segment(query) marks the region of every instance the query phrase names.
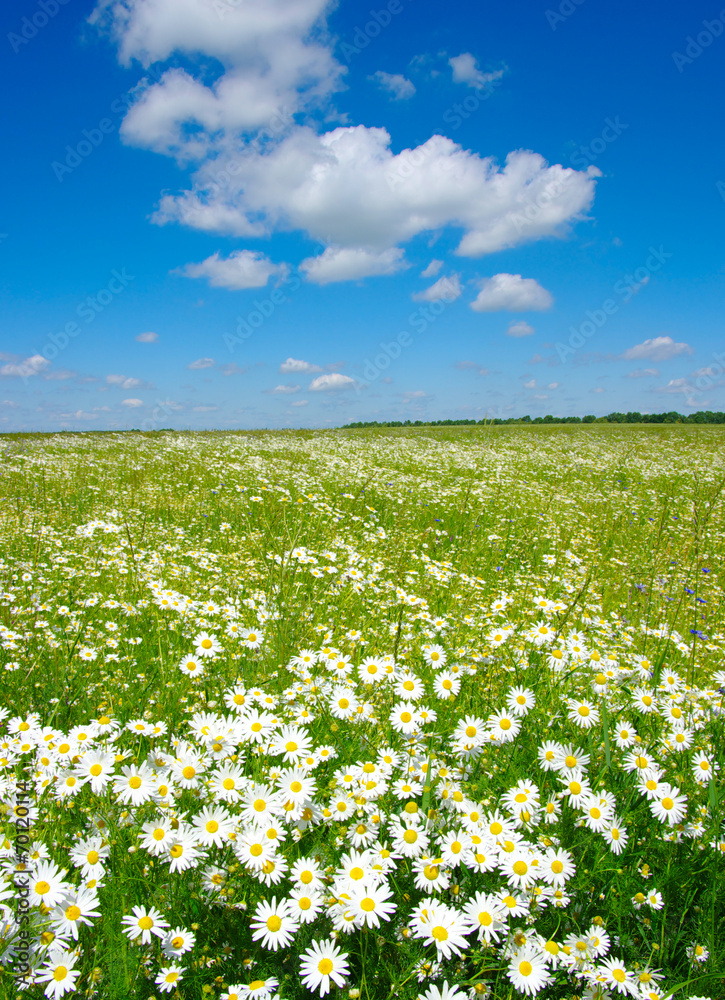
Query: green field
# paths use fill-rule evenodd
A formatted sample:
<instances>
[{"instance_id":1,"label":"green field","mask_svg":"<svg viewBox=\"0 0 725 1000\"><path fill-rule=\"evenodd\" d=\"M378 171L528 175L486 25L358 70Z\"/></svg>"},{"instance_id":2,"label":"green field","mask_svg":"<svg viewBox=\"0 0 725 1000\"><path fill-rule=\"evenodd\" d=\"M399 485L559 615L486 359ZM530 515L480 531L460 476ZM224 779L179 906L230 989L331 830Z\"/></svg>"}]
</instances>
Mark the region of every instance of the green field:
<instances>
[{"instance_id":1,"label":"green field","mask_svg":"<svg viewBox=\"0 0 725 1000\"><path fill-rule=\"evenodd\" d=\"M0 438L0 657L4 882L0 996L255 998L336 995L347 998L548 997L725 997L724 605L723 600L725 429L705 426L492 427L304 432L30 435Z\"/></svg>"}]
</instances>

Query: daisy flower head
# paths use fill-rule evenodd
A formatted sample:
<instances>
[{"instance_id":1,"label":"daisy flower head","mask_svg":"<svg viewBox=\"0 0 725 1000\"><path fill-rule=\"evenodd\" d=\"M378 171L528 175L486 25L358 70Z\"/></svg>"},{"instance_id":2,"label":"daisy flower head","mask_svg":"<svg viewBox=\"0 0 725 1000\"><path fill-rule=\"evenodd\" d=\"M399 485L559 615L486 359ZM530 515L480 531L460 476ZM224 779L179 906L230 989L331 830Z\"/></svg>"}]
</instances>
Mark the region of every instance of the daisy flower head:
<instances>
[{"instance_id":1,"label":"daisy flower head","mask_svg":"<svg viewBox=\"0 0 725 1000\"><path fill-rule=\"evenodd\" d=\"M43 969L37 975L37 982L45 984L44 995L55 1000L62 997L68 992L75 992L75 983L80 974L80 970L75 970L76 952L57 947L49 950Z\"/></svg>"},{"instance_id":2,"label":"daisy flower head","mask_svg":"<svg viewBox=\"0 0 725 1000\"><path fill-rule=\"evenodd\" d=\"M572 699L569 703L568 719L581 729L589 729L600 722L600 714L598 710L594 705L587 701L579 701Z\"/></svg>"},{"instance_id":3,"label":"daisy flower head","mask_svg":"<svg viewBox=\"0 0 725 1000\"><path fill-rule=\"evenodd\" d=\"M620 855L628 843L628 833L619 817L615 816L610 820L609 825L603 830L602 834L610 849L616 855Z\"/></svg>"},{"instance_id":4,"label":"daisy flower head","mask_svg":"<svg viewBox=\"0 0 725 1000\"><path fill-rule=\"evenodd\" d=\"M167 958L177 958L193 948L196 939L194 933L181 927L176 927L166 933L162 941L162 949Z\"/></svg>"},{"instance_id":5,"label":"daisy flower head","mask_svg":"<svg viewBox=\"0 0 725 1000\"><path fill-rule=\"evenodd\" d=\"M260 901L256 908L254 918L251 922L253 940L261 942L262 947L276 951L281 947L286 949L294 939L299 925L287 900L282 898L278 904L275 896L270 902Z\"/></svg>"},{"instance_id":6,"label":"daisy flower head","mask_svg":"<svg viewBox=\"0 0 725 1000\"><path fill-rule=\"evenodd\" d=\"M76 942L78 940L79 932L79 927L83 925L92 926L92 918L101 917L100 911L95 908L100 904L95 891L86 888L82 888L75 893L68 896L51 911L51 922L55 932L63 936L71 935Z\"/></svg>"},{"instance_id":7,"label":"daisy flower head","mask_svg":"<svg viewBox=\"0 0 725 1000\"><path fill-rule=\"evenodd\" d=\"M160 938L164 937L169 927L168 922L164 920L160 912L153 907L148 909L142 906L134 906L130 915L123 916L124 933L132 940L140 939L142 944L150 944L153 935Z\"/></svg>"},{"instance_id":8,"label":"daisy flower head","mask_svg":"<svg viewBox=\"0 0 725 1000\"><path fill-rule=\"evenodd\" d=\"M422 654L427 664L434 667L445 667L447 660L447 654L441 645L427 645L422 650Z\"/></svg>"},{"instance_id":9,"label":"daisy flower head","mask_svg":"<svg viewBox=\"0 0 725 1000\"><path fill-rule=\"evenodd\" d=\"M686 818L688 801L686 795L681 795L678 787L662 783L658 790L658 798L650 802L650 809L654 817L663 823L673 826L682 822Z\"/></svg>"},{"instance_id":10,"label":"daisy flower head","mask_svg":"<svg viewBox=\"0 0 725 1000\"><path fill-rule=\"evenodd\" d=\"M511 960L506 974L516 990L528 996L535 995L551 981L551 975L548 969L546 960L538 950L526 946L517 952Z\"/></svg>"},{"instance_id":11,"label":"daisy flower head","mask_svg":"<svg viewBox=\"0 0 725 1000\"><path fill-rule=\"evenodd\" d=\"M163 994L175 990L182 979L184 970L182 966L175 965L171 965L160 970L155 979L155 984Z\"/></svg>"},{"instance_id":12,"label":"daisy flower head","mask_svg":"<svg viewBox=\"0 0 725 1000\"><path fill-rule=\"evenodd\" d=\"M200 632L193 640L197 656L204 657L213 657L222 650L221 644L216 637L205 632Z\"/></svg>"},{"instance_id":13,"label":"daisy flower head","mask_svg":"<svg viewBox=\"0 0 725 1000\"><path fill-rule=\"evenodd\" d=\"M188 655L181 660L179 664L179 670L188 677L199 677L203 675L205 668L202 656Z\"/></svg>"},{"instance_id":14,"label":"daisy flower head","mask_svg":"<svg viewBox=\"0 0 725 1000\"><path fill-rule=\"evenodd\" d=\"M424 993L418 994L418 1000L464 1000L466 994L462 993L456 985L450 986L448 982L444 981L441 988L434 984L430 986Z\"/></svg>"},{"instance_id":15,"label":"daisy flower head","mask_svg":"<svg viewBox=\"0 0 725 1000\"><path fill-rule=\"evenodd\" d=\"M461 684L460 676L448 671L444 671L437 675L434 682L434 692L439 700L444 700L453 698L459 693Z\"/></svg>"},{"instance_id":16,"label":"daisy flower head","mask_svg":"<svg viewBox=\"0 0 725 1000\"><path fill-rule=\"evenodd\" d=\"M357 886L350 894L349 908L354 912L358 926L375 927L380 927L380 920L390 921L392 915L397 908L397 904L389 901L393 892L388 888L386 883L377 886L367 882Z\"/></svg>"},{"instance_id":17,"label":"daisy flower head","mask_svg":"<svg viewBox=\"0 0 725 1000\"><path fill-rule=\"evenodd\" d=\"M229 988L228 994L223 994L221 1000L263 1000L270 1000L279 987L279 980L275 977L269 976L264 979L255 980L250 983Z\"/></svg>"},{"instance_id":18,"label":"daisy flower head","mask_svg":"<svg viewBox=\"0 0 725 1000\"><path fill-rule=\"evenodd\" d=\"M618 993L623 993L636 996L638 992L635 982L634 974L626 968L620 960L615 958L606 959L598 966L597 970L601 975L608 988L615 990Z\"/></svg>"},{"instance_id":19,"label":"daisy flower head","mask_svg":"<svg viewBox=\"0 0 725 1000\"><path fill-rule=\"evenodd\" d=\"M506 931L505 915L499 898L493 895L478 891L466 904L463 912L469 923L470 932L477 932L479 940L493 941L497 942L502 934Z\"/></svg>"},{"instance_id":20,"label":"daisy flower head","mask_svg":"<svg viewBox=\"0 0 725 1000\"><path fill-rule=\"evenodd\" d=\"M63 878L66 874L66 870L60 870L54 862L48 861L42 861L36 865L30 881L28 900L31 906L42 904L50 908L60 903L72 888Z\"/></svg>"},{"instance_id":21,"label":"daisy flower head","mask_svg":"<svg viewBox=\"0 0 725 1000\"><path fill-rule=\"evenodd\" d=\"M332 940L328 941L313 940L310 946L302 953L300 961L300 971L302 982L311 991L319 991L320 997L324 997L330 990L331 983L338 987L342 987L349 972L347 956Z\"/></svg>"},{"instance_id":22,"label":"daisy flower head","mask_svg":"<svg viewBox=\"0 0 725 1000\"><path fill-rule=\"evenodd\" d=\"M535 705L535 697L534 693L531 689L520 686L511 689L506 696L506 702L508 707L512 713L520 717L525 716Z\"/></svg>"},{"instance_id":23,"label":"daisy flower head","mask_svg":"<svg viewBox=\"0 0 725 1000\"><path fill-rule=\"evenodd\" d=\"M463 914L441 902L426 898L418 908L418 919L415 924L415 936L423 939L424 945L435 944L439 958L449 959L453 956L460 956L467 945L466 935L469 931L469 922Z\"/></svg>"},{"instance_id":24,"label":"daisy flower head","mask_svg":"<svg viewBox=\"0 0 725 1000\"><path fill-rule=\"evenodd\" d=\"M493 742L500 743L504 743L513 741L521 730L521 723L518 716L504 710L490 714L487 722L489 737Z\"/></svg>"}]
</instances>

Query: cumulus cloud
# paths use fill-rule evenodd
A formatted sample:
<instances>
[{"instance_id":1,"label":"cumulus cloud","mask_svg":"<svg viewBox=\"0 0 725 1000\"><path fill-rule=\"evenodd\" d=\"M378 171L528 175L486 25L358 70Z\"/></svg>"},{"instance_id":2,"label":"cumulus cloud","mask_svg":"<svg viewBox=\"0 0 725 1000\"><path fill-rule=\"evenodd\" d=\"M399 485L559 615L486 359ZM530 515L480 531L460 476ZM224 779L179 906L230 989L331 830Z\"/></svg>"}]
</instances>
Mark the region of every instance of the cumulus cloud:
<instances>
[{"instance_id":1,"label":"cumulus cloud","mask_svg":"<svg viewBox=\"0 0 725 1000\"><path fill-rule=\"evenodd\" d=\"M169 68L156 83L147 80L134 90L135 99L121 125L124 142L175 157L192 170L189 190L163 196L152 219L159 224L175 222L209 233L258 238L282 231L302 231L331 250L306 263L310 280L321 284L395 272L403 265L400 246L421 234L453 226L463 234L456 253L473 258L545 237L565 236L574 222L587 217L599 171L593 165L586 172L549 164L534 151L511 151L504 164L466 149L442 135L434 135L419 146L394 153L386 129L353 124L321 133L310 123L334 116L331 96L341 88L344 68L336 61L324 29L329 0L269 0L237 4L198 0L99 0L90 20L109 33L125 66L135 59L147 66L178 54L185 68ZM470 52L450 60L455 80L480 89L502 74L482 72ZM191 267L210 269L224 288L228 261L213 259ZM410 90L409 80L388 74L401 95Z\"/></svg>"},{"instance_id":2,"label":"cumulus cloud","mask_svg":"<svg viewBox=\"0 0 725 1000\"><path fill-rule=\"evenodd\" d=\"M354 378L337 373L327 373L319 376L312 381L309 386L309 391L333 391L353 388L356 384Z\"/></svg>"},{"instance_id":3,"label":"cumulus cloud","mask_svg":"<svg viewBox=\"0 0 725 1000\"><path fill-rule=\"evenodd\" d=\"M459 370L465 371L466 370L476 371L480 376L490 375L490 370L471 360L460 361L455 363L455 367Z\"/></svg>"},{"instance_id":4,"label":"cumulus cloud","mask_svg":"<svg viewBox=\"0 0 725 1000\"><path fill-rule=\"evenodd\" d=\"M416 89L413 83L403 75L399 74L392 74L382 71L378 71L369 78L376 80L382 89L386 90L395 100L401 100L410 98L415 94Z\"/></svg>"},{"instance_id":5,"label":"cumulus cloud","mask_svg":"<svg viewBox=\"0 0 725 1000\"><path fill-rule=\"evenodd\" d=\"M138 334L135 338L135 340L141 343L155 343L158 339L158 334L154 332L146 332Z\"/></svg>"},{"instance_id":6,"label":"cumulus cloud","mask_svg":"<svg viewBox=\"0 0 725 1000\"><path fill-rule=\"evenodd\" d=\"M438 274L444 263L443 260L433 259L427 267L421 273L421 277L424 278L434 277Z\"/></svg>"},{"instance_id":7,"label":"cumulus cloud","mask_svg":"<svg viewBox=\"0 0 725 1000\"><path fill-rule=\"evenodd\" d=\"M296 400L291 403L291 406L296 407L302 407L308 405L309 401L307 400Z\"/></svg>"},{"instance_id":8,"label":"cumulus cloud","mask_svg":"<svg viewBox=\"0 0 725 1000\"><path fill-rule=\"evenodd\" d=\"M117 374L110 374L106 376L106 384L113 385L125 390L141 387L144 383L140 379Z\"/></svg>"},{"instance_id":9,"label":"cumulus cloud","mask_svg":"<svg viewBox=\"0 0 725 1000\"><path fill-rule=\"evenodd\" d=\"M536 381L535 379L531 379L531 380L524 383L524 388L531 389L535 388L536 386Z\"/></svg>"},{"instance_id":10,"label":"cumulus cloud","mask_svg":"<svg viewBox=\"0 0 725 1000\"><path fill-rule=\"evenodd\" d=\"M187 365L188 370L200 370L209 368L215 366L215 359L207 357L203 357L194 361Z\"/></svg>"},{"instance_id":11,"label":"cumulus cloud","mask_svg":"<svg viewBox=\"0 0 725 1000\"><path fill-rule=\"evenodd\" d=\"M211 286L234 290L265 287L272 276L278 275L284 277L289 269L283 264L275 264L261 252L241 250L232 252L227 258L221 258L218 251L200 263L191 263L179 270L184 276L195 278L207 278Z\"/></svg>"},{"instance_id":12,"label":"cumulus cloud","mask_svg":"<svg viewBox=\"0 0 725 1000\"><path fill-rule=\"evenodd\" d=\"M645 368L643 369L638 369L631 372L627 373L626 378L633 378L656 377L660 375L660 371L655 368Z\"/></svg>"},{"instance_id":13,"label":"cumulus cloud","mask_svg":"<svg viewBox=\"0 0 725 1000\"><path fill-rule=\"evenodd\" d=\"M628 349L621 354L621 359L629 361L650 360L657 362L666 361L683 354L691 355L694 349L688 344L683 342L675 342L671 336L659 336L645 341Z\"/></svg>"},{"instance_id":14,"label":"cumulus cloud","mask_svg":"<svg viewBox=\"0 0 725 1000\"><path fill-rule=\"evenodd\" d=\"M533 279L525 279L519 274L501 273L483 281L480 292L475 301L471 303L471 308L478 312L510 311L514 312L537 311L549 309L553 303L552 295Z\"/></svg>"},{"instance_id":15,"label":"cumulus cloud","mask_svg":"<svg viewBox=\"0 0 725 1000\"><path fill-rule=\"evenodd\" d=\"M143 400L136 398L127 398L122 401L121 405L125 406L129 408L135 408L143 406L144 404Z\"/></svg>"},{"instance_id":16,"label":"cumulus cloud","mask_svg":"<svg viewBox=\"0 0 725 1000\"><path fill-rule=\"evenodd\" d=\"M44 371L49 367L50 363L44 356L37 354L22 360L14 361L10 361L0 367L0 376L15 377L21 377L25 378L37 375Z\"/></svg>"},{"instance_id":17,"label":"cumulus cloud","mask_svg":"<svg viewBox=\"0 0 725 1000\"><path fill-rule=\"evenodd\" d=\"M517 338L533 335L535 333L535 329L524 321L512 322L506 332L507 335Z\"/></svg>"},{"instance_id":18,"label":"cumulus cloud","mask_svg":"<svg viewBox=\"0 0 725 1000\"><path fill-rule=\"evenodd\" d=\"M306 361L289 357L280 365L279 370L280 374L297 373L317 373L322 371L321 367Z\"/></svg>"},{"instance_id":19,"label":"cumulus cloud","mask_svg":"<svg viewBox=\"0 0 725 1000\"><path fill-rule=\"evenodd\" d=\"M298 385L285 385L281 384L270 390L269 390L271 394L293 394L300 391L301 387Z\"/></svg>"},{"instance_id":20,"label":"cumulus cloud","mask_svg":"<svg viewBox=\"0 0 725 1000\"><path fill-rule=\"evenodd\" d=\"M300 266L310 282L321 285L376 276L386 276L394 274L404 269L408 266L404 259L404 250L397 248L376 252L362 249L335 247L328 247L319 257L305 259Z\"/></svg>"},{"instance_id":21,"label":"cumulus cloud","mask_svg":"<svg viewBox=\"0 0 725 1000\"><path fill-rule=\"evenodd\" d=\"M412 296L415 301L426 301L430 302L437 301L453 302L462 294L462 290L459 277L456 273L449 277L444 277L440 279L427 289Z\"/></svg>"},{"instance_id":22,"label":"cumulus cloud","mask_svg":"<svg viewBox=\"0 0 725 1000\"><path fill-rule=\"evenodd\" d=\"M481 71L475 58L471 53L463 53L458 56L449 59L449 64L453 70L453 82L465 84L476 89L483 89L489 84L499 79L504 74L503 70L486 73Z\"/></svg>"}]
</instances>

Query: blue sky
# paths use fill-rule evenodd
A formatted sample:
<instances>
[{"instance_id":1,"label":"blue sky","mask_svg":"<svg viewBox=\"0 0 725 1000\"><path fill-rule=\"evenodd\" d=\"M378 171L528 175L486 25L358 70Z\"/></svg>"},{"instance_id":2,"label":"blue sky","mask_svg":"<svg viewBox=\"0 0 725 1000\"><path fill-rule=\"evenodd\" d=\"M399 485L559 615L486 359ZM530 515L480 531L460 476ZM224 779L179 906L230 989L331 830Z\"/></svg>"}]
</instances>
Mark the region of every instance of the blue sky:
<instances>
[{"instance_id":1,"label":"blue sky","mask_svg":"<svg viewBox=\"0 0 725 1000\"><path fill-rule=\"evenodd\" d=\"M8 142L2 160L0 430L334 426L354 420L605 413L615 410L725 409L725 337L722 320L725 169L721 123L725 46L725 10L707 3L504 2L409 0L327 3L323 0L12 0L2 10L2 128Z\"/></svg>"}]
</instances>

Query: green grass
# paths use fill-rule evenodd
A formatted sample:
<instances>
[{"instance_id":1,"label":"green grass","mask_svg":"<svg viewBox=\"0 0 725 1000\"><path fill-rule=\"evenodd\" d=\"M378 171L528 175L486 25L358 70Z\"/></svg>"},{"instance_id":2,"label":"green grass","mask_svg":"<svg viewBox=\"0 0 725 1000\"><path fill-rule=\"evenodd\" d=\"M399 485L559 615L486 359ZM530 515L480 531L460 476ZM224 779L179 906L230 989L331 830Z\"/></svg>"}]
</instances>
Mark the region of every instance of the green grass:
<instances>
[{"instance_id":1,"label":"green grass","mask_svg":"<svg viewBox=\"0 0 725 1000\"><path fill-rule=\"evenodd\" d=\"M76 996L156 997L155 975L166 965L158 937L148 947L131 942L121 922L134 905L155 906L171 926L194 932L195 946L177 960L184 973L171 997L223 997L230 986L276 976L283 998L310 995L300 981L300 958L313 940L330 940L334 899L347 890L337 870L355 826L366 825L389 848L409 801L432 839L427 855L451 882L434 896L457 913L479 892L493 894L510 886L504 870L440 864L436 837L461 827L456 795L490 819L497 811L507 820L498 848L504 866L511 833L529 862L560 846L576 865L562 902L528 897L521 917L504 914L500 940L489 946L472 932L458 954L441 960L438 978L420 982L415 970L438 954L410 924L413 910L429 893L415 886L414 858L399 857L385 879L397 909L378 928L337 935L350 969L340 995L413 1000L436 983L504 1000L519 996L507 974L520 948L567 947L593 927L607 931L611 948L574 969L554 968L540 998L587 997L605 958L620 959L635 984L647 968L663 970L659 995L725 997L725 809L723 715L723 596L725 433L719 426L488 427L192 434L21 435L0 437L0 703L5 709L2 775L6 884L11 890L17 837L15 781L28 780L34 805L32 838L66 874L68 894L85 881L69 855L78 838L96 836L109 848L96 916L78 935ZM233 713L223 698L236 686L261 690L275 726L301 725L315 748L333 746L336 759L314 761L311 825L291 819L278 858L316 857L326 873L320 916L297 929L292 946L271 952L253 940L250 922L260 900L290 896L290 878L270 888L226 846L203 847L193 868L171 874L169 853L154 857L139 845L143 824L161 817L189 824L204 806L223 806L209 784L215 770L231 761L251 780L273 784L284 765L282 754L236 733L212 748ZM188 740L203 754L198 787L177 787L176 796L127 806L110 783L96 795L88 784L64 799L58 788L107 737L101 733L60 759L58 750L72 731L103 716L119 722L116 769L150 762L163 783ZM618 855L564 795L564 771L544 769L538 751L546 740L585 753L591 790L611 795L628 844ZM656 819L616 735L625 722L639 735L636 746L686 798L686 817L673 827ZM450 739L460 720L474 715L482 732L514 687L527 688L536 700L514 740L462 749ZM383 747L402 755L381 798L357 785L344 820L323 814L347 792L339 771L376 761ZM392 726L396 682L420 678L423 705L438 716L406 735ZM204 631L222 644L200 676L187 676L178 667ZM344 683L330 665L342 657L354 666L346 684L365 709L346 720L332 711ZM5 924L0 996L16 997L15 924ZM520 781L536 789L539 806L519 820L503 798ZM356 668L369 656L396 665L380 685L364 684ZM34 945L52 928L53 915L34 905L28 929ZM599 717L586 729L568 718L572 701L586 701ZM123 728L131 719L166 725L154 739ZM264 637L258 648L225 632L234 623ZM248 826L239 815L248 796L226 806L240 838ZM447 669L461 690L440 698L434 686ZM189 724L200 711L209 714L210 737L194 736ZM411 799L399 799L391 785L404 775L416 780ZM662 908L632 905L637 892L662 894ZM212 868L221 872L221 891L210 892L203 876ZM317 665L294 665L301 649L320 654ZM444 669L423 655L432 644L445 652ZM692 765L699 751L711 765L696 781ZM667 746L682 729L691 745L681 752ZM637 704L637 688L650 691L653 712ZM687 957L694 943L710 952L704 963ZM557 822L545 822L547 802L556 803ZM548 890L538 861L535 884ZM40 998L45 983L21 994ZM549 653L565 651L558 670ZM160 607L164 592L177 607Z\"/></svg>"}]
</instances>

